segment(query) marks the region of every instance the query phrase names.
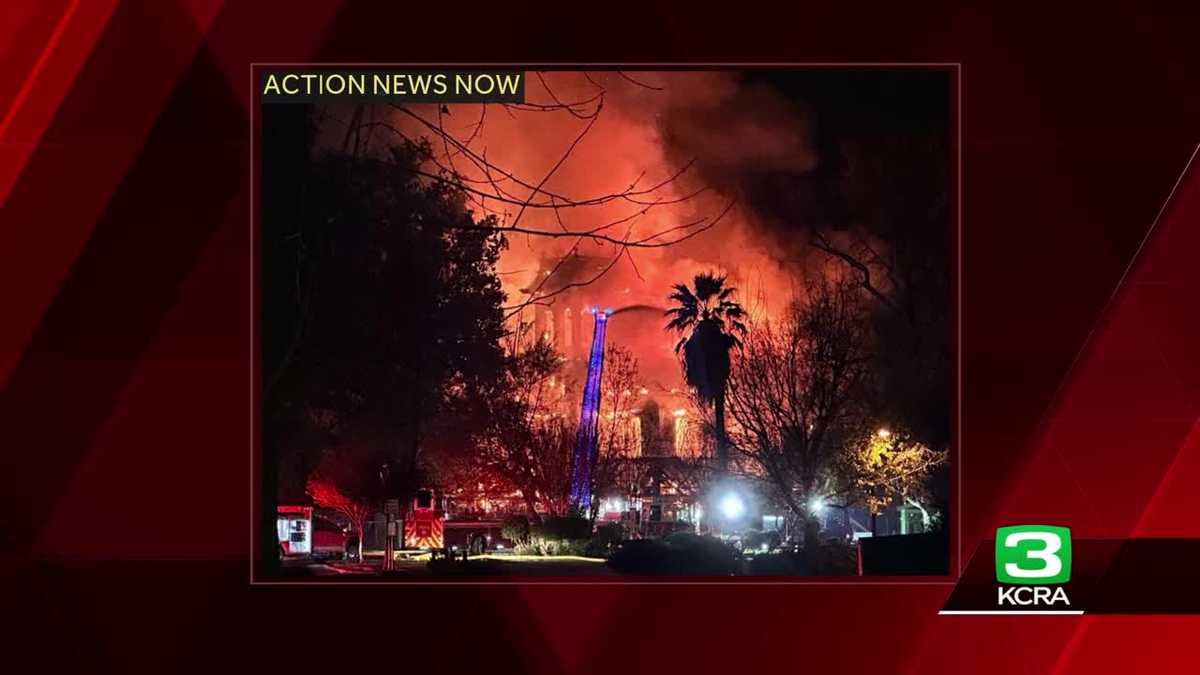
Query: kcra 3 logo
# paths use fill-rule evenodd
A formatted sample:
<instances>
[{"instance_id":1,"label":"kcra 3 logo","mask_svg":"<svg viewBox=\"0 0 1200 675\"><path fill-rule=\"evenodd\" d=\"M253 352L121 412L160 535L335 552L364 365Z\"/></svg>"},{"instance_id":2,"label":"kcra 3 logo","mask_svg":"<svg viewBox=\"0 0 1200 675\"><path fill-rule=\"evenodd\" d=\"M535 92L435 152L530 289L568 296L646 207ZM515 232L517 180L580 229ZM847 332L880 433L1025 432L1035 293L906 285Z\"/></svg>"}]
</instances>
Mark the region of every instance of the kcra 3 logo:
<instances>
[{"instance_id":1,"label":"kcra 3 logo","mask_svg":"<svg viewBox=\"0 0 1200 675\"><path fill-rule=\"evenodd\" d=\"M998 586L997 604L1004 606L1071 606L1063 585L1071 579L1072 550L1070 528L1044 525L1020 525L998 528L996 535L995 561Z\"/></svg>"}]
</instances>

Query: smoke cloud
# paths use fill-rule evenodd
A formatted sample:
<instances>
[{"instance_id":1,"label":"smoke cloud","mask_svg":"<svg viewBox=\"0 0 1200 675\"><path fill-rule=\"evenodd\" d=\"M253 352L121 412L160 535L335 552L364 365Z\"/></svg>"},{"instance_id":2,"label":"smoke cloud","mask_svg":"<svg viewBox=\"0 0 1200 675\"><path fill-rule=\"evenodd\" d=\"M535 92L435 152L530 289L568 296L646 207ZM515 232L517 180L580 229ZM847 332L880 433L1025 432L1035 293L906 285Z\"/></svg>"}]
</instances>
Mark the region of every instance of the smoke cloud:
<instances>
[{"instance_id":1,"label":"smoke cloud","mask_svg":"<svg viewBox=\"0 0 1200 675\"><path fill-rule=\"evenodd\" d=\"M804 295L802 273L815 265L841 267L808 247L810 227L820 226L836 230L854 225L874 237L882 200L877 186L890 180L873 156L880 144L856 143L866 137L886 137L908 120L942 125L946 107L936 88L914 98L932 101L930 110L903 107L908 98L892 96L888 79L866 81L840 73L814 73L791 91L769 75L756 77L736 72L683 72L554 72L527 79L527 102L534 104L579 103L574 112L590 112L603 89L603 108L586 135L580 136L592 120L565 110L540 110L466 104L414 107L415 111L462 141L492 164L548 192L579 200L666 184L645 199L667 202L637 216L643 205L620 199L583 207L520 210L518 206L487 199L485 207L506 222L541 231L583 230L622 220L605 233L619 239L638 239L703 218L713 218L734 204L714 227L666 248L630 248L624 256L614 243L513 233L499 265L510 306L539 294L569 289L522 313L522 320L556 324L557 339L583 349L591 335L589 307L618 309L609 327L609 342L630 348L639 361L643 377L667 388L683 388L673 338L665 334L663 312L674 284L688 283L701 271L727 275L752 317L770 316ZM529 190L481 171L406 115L392 112L388 121L410 137L431 137L435 152L467 182L488 191L492 180L521 200Z\"/></svg>"},{"instance_id":2,"label":"smoke cloud","mask_svg":"<svg viewBox=\"0 0 1200 675\"><path fill-rule=\"evenodd\" d=\"M565 111L513 110L498 106L460 105L420 108L418 112L461 140L471 139L470 149L527 182L537 185L553 170L543 189L578 200L668 183L649 197L668 202L607 231L616 238L636 239L703 218L713 218L734 203L715 227L670 247L632 249L613 264L621 249L612 243L512 234L499 266L510 305L525 300L534 289L543 294L591 280L612 265L598 280L548 299L549 307L530 308L535 312L554 311L561 325L562 309L582 310L591 306L638 309L620 313L610 324L608 341L630 348L639 360L643 375L670 388L682 385L673 348L676 339L664 333L662 312L674 284L689 283L696 274L711 271L728 275L744 305L758 316L781 309L801 290L790 264L744 194L745 176L763 174L806 174L817 167L808 111L764 84L747 84L736 72L639 72L627 78L617 73L553 73L528 79L527 101L540 104L586 101L604 89L603 108L593 126L556 170L556 166L590 121ZM519 225L540 230L583 230L633 216L644 207L618 198L603 205L560 209L526 209ZM489 179L460 156L452 164L469 182ZM427 135L412 120L394 113L390 122L410 135ZM510 223L520 207L491 201L487 205ZM572 326L572 341L580 342L589 325ZM502 182L523 198L528 192Z\"/></svg>"}]
</instances>

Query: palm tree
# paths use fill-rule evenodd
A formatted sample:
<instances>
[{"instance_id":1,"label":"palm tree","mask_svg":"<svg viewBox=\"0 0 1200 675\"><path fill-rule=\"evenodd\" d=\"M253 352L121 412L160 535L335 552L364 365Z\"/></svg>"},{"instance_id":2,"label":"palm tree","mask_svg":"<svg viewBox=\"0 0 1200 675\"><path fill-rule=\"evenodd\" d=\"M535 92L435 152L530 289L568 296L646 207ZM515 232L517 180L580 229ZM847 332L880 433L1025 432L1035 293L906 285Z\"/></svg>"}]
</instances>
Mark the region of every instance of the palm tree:
<instances>
[{"instance_id":1,"label":"palm tree","mask_svg":"<svg viewBox=\"0 0 1200 675\"><path fill-rule=\"evenodd\" d=\"M674 349L678 355L682 350L685 379L697 392L701 400L714 405L716 430L718 468L723 475L727 471L728 453L725 429L725 393L730 370L730 351L742 347L738 335L744 335L747 329L742 320L747 314L742 306L730 298L736 289L726 285L726 277L710 273L701 273L693 279L694 290L685 284L676 284L669 299L678 304L665 312L671 319L665 329L682 334Z\"/></svg>"}]
</instances>

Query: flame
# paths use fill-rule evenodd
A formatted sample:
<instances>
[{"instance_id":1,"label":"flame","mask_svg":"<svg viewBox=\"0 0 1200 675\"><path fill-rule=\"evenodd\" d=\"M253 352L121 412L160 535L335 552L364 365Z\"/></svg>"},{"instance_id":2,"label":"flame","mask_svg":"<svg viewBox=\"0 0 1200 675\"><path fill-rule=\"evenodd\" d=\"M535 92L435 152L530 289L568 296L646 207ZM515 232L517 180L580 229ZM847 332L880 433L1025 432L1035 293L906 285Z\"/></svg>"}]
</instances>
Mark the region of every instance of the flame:
<instances>
[{"instance_id":1,"label":"flame","mask_svg":"<svg viewBox=\"0 0 1200 675\"><path fill-rule=\"evenodd\" d=\"M633 217L607 234L637 240L723 211L738 190L707 169L715 166L724 171L754 170L764 164L791 171L810 171L815 161L805 114L768 89L745 84L736 74L711 72L639 72L638 79L661 89L649 89L629 83L614 73L557 72L545 75L550 91L537 79L527 82L529 102L584 100L596 94L595 80L605 88L604 109L584 139L551 174L542 188L549 192L576 197L607 195L666 183L653 197L664 203L635 218L642 206L618 199L585 208L529 209L522 214L520 226L546 231L584 230ZM529 298L525 291L541 285L544 291L591 281L552 298L553 320L541 319L535 333L550 341L569 358L585 358L590 325L581 330L577 316L566 317L560 308L582 308L583 315L612 303L615 309L636 305L663 307L675 283L689 283L698 272L726 273L752 318L767 315L767 297L782 309L794 294L793 276L774 259L780 249L748 212L735 207L712 229L667 248L628 248L603 276L590 281L614 260L614 246L593 241L531 236L511 237L497 264L509 305ZM486 148L488 161L536 185L572 145L587 122L561 112L518 111L513 114L491 114L473 137L481 112L479 104L453 104L443 123L476 152ZM646 314L615 316L609 341L631 349L638 357L642 377L684 390L673 338L665 333L661 317ZM388 122L412 135L425 135L409 117L395 113ZM455 165L468 181L483 181L490 177L461 158ZM441 119L436 106L414 106L427 119Z\"/></svg>"}]
</instances>

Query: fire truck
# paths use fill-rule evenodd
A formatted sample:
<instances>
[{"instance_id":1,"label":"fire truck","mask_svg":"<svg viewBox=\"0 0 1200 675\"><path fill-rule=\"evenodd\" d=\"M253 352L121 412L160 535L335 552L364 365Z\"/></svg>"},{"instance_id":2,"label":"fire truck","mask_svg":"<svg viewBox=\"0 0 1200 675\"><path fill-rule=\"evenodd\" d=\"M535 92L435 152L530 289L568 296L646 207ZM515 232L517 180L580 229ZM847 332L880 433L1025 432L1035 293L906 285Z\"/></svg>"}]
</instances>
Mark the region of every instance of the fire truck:
<instances>
[{"instance_id":1,"label":"fire truck","mask_svg":"<svg viewBox=\"0 0 1200 675\"><path fill-rule=\"evenodd\" d=\"M448 519L444 498L438 498L432 490L425 489L417 491L405 520L403 547L419 549L450 549L456 551L466 551L478 555L490 549L501 549L513 545L502 537L502 522L497 520L463 519Z\"/></svg>"},{"instance_id":2,"label":"fire truck","mask_svg":"<svg viewBox=\"0 0 1200 675\"><path fill-rule=\"evenodd\" d=\"M404 536L401 548L434 549L441 549L445 547L444 540L445 510L441 508L432 490L423 489L416 492L404 524Z\"/></svg>"}]
</instances>

